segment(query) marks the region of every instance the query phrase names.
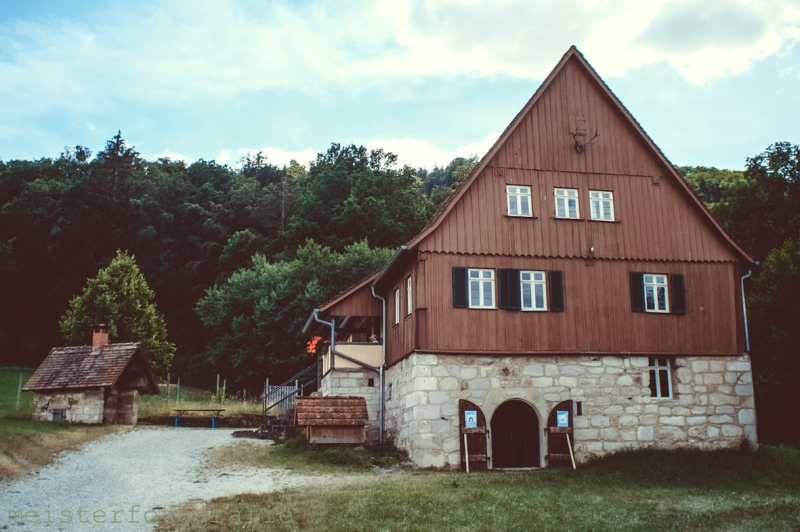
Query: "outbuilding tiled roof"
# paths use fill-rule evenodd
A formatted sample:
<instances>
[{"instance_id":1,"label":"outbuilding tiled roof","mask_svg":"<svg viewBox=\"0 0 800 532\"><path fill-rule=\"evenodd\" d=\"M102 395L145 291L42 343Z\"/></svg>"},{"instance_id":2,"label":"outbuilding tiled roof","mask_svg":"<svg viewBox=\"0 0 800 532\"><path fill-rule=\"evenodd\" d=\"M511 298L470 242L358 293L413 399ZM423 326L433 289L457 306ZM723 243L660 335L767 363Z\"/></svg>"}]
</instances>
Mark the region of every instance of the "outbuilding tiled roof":
<instances>
[{"instance_id":1,"label":"outbuilding tiled roof","mask_svg":"<svg viewBox=\"0 0 800 532\"><path fill-rule=\"evenodd\" d=\"M145 362L138 343L118 343L94 348L90 345L53 348L22 390L29 391L99 387L110 387L114 385L137 353L147 379L149 393L159 393L158 388Z\"/></svg>"},{"instance_id":2,"label":"outbuilding tiled roof","mask_svg":"<svg viewBox=\"0 0 800 532\"><path fill-rule=\"evenodd\" d=\"M295 426L299 427L308 426L364 426L369 418L367 412L366 401L364 397L344 396L329 396L325 397L300 397L296 398Z\"/></svg>"}]
</instances>

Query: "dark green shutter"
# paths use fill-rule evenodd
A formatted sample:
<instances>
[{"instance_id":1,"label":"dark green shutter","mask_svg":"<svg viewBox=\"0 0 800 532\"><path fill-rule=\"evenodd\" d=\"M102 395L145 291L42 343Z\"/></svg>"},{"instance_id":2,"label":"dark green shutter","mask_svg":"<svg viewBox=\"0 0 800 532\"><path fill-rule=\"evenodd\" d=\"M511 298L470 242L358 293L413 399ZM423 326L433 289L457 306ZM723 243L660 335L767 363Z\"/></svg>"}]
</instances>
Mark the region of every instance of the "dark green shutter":
<instances>
[{"instance_id":1,"label":"dark green shutter","mask_svg":"<svg viewBox=\"0 0 800 532\"><path fill-rule=\"evenodd\" d=\"M630 284L631 308L633 312L645 312L644 290L643 281L643 273L639 272L630 272Z\"/></svg>"},{"instance_id":2,"label":"dark green shutter","mask_svg":"<svg viewBox=\"0 0 800 532\"><path fill-rule=\"evenodd\" d=\"M687 306L685 285L684 276L681 274L670 274L670 284L672 301L671 302L671 311L675 314L686 314L687 310Z\"/></svg>"},{"instance_id":3,"label":"dark green shutter","mask_svg":"<svg viewBox=\"0 0 800 532\"><path fill-rule=\"evenodd\" d=\"M509 300L509 270L504 268L497 269L498 287L498 309L507 309Z\"/></svg>"},{"instance_id":4,"label":"dark green shutter","mask_svg":"<svg viewBox=\"0 0 800 532\"><path fill-rule=\"evenodd\" d=\"M548 273L548 279L550 298L550 311L560 312L565 310L564 285L562 271L556 270L550 270Z\"/></svg>"},{"instance_id":5,"label":"dark green shutter","mask_svg":"<svg viewBox=\"0 0 800 532\"><path fill-rule=\"evenodd\" d=\"M520 279L520 269L507 269L508 283L508 310L520 310L521 306Z\"/></svg>"},{"instance_id":6,"label":"dark green shutter","mask_svg":"<svg viewBox=\"0 0 800 532\"><path fill-rule=\"evenodd\" d=\"M453 297L453 306L456 308L466 308L468 305L467 296L468 292L467 285L468 281L467 276L467 267L452 267Z\"/></svg>"}]
</instances>

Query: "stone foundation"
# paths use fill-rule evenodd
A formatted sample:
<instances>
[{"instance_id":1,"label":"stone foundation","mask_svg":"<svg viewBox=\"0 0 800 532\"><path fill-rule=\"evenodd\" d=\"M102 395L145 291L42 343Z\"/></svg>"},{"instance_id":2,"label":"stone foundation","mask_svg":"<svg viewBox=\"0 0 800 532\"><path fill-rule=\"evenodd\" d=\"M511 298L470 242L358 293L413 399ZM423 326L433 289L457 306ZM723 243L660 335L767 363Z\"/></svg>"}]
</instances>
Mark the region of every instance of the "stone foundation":
<instances>
[{"instance_id":1,"label":"stone foundation","mask_svg":"<svg viewBox=\"0 0 800 532\"><path fill-rule=\"evenodd\" d=\"M102 390L85 390L83 391L41 392L35 393L34 402L34 418L46 421L53 421L54 410L65 410L65 421L77 423L102 423L104 412L104 394Z\"/></svg>"},{"instance_id":2,"label":"stone foundation","mask_svg":"<svg viewBox=\"0 0 800 532\"><path fill-rule=\"evenodd\" d=\"M365 368L361 369L344 368L331 370L323 378L318 391L324 396L360 396L366 399L369 421L365 428L366 442L379 442L380 420L380 388L379 373ZM373 379L373 386L369 386L369 379Z\"/></svg>"},{"instance_id":3,"label":"stone foundation","mask_svg":"<svg viewBox=\"0 0 800 532\"><path fill-rule=\"evenodd\" d=\"M111 391L106 397L104 390L96 390L36 392L34 399L34 419L49 421L54 421L54 411L64 410L64 421L76 423L99 424L119 424L136 425L138 421L138 390Z\"/></svg>"},{"instance_id":4,"label":"stone foundation","mask_svg":"<svg viewBox=\"0 0 800 532\"><path fill-rule=\"evenodd\" d=\"M521 399L535 408L543 429L550 412L560 401L571 400L582 403L582 415L573 416L575 453L578 461L619 450L646 447L719 449L739 446L743 439L756 444L756 421L750 360L748 356L686 357L670 358L672 398L650 398L648 357L585 356L563 357L486 357L447 355L413 354L386 370L386 432L398 447L406 450L414 462L421 466L456 467L460 464L458 399L466 399L481 407L488 425L496 408L507 399ZM542 457L547 456L547 438L542 435L540 445ZM347 394L361 394L354 387Z\"/></svg>"}]
</instances>

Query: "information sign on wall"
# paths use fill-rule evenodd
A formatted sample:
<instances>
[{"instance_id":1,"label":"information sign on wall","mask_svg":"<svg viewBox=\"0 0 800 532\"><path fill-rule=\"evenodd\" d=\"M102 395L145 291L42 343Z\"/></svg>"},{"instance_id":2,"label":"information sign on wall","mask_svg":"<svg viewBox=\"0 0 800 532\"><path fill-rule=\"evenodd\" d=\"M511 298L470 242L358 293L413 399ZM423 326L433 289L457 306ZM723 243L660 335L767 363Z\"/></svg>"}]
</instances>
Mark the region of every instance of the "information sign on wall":
<instances>
[{"instance_id":1,"label":"information sign on wall","mask_svg":"<svg viewBox=\"0 0 800 532\"><path fill-rule=\"evenodd\" d=\"M465 418L464 422L465 424L465 428L477 428L477 411L473 410L465 410L464 413Z\"/></svg>"},{"instance_id":2,"label":"information sign on wall","mask_svg":"<svg viewBox=\"0 0 800 532\"><path fill-rule=\"evenodd\" d=\"M564 411L558 410L556 418L557 423L557 427L561 428L565 428L569 427L569 411Z\"/></svg>"}]
</instances>

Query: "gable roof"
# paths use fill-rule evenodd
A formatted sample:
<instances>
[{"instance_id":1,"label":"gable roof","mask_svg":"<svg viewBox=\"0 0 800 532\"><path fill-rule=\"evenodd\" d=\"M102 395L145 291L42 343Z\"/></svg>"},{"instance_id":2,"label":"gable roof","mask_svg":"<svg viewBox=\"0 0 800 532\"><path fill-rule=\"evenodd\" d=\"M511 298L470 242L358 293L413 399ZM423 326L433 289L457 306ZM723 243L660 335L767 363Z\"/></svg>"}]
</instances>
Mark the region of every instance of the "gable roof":
<instances>
[{"instance_id":1,"label":"gable roof","mask_svg":"<svg viewBox=\"0 0 800 532\"><path fill-rule=\"evenodd\" d=\"M32 391L103 387L112 387L137 355L147 383L147 388L144 393L158 394L159 390L141 351L140 343L118 343L95 348L90 345L53 348L48 355L23 388L24 391ZM93 354L94 349L99 349L99 353Z\"/></svg>"},{"instance_id":2,"label":"gable roof","mask_svg":"<svg viewBox=\"0 0 800 532\"><path fill-rule=\"evenodd\" d=\"M364 426L369 419L365 397L347 396L335 396L313 397L296 397L295 426L299 427L306 426Z\"/></svg>"},{"instance_id":3,"label":"gable roof","mask_svg":"<svg viewBox=\"0 0 800 532\"><path fill-rule=\"evenodd\" d=\"M640 137L666 169L668 173L709 221L725 242L739 255L749 263L754 263L753 259L740 247L733 240L716 220L691 187L681 176L637 121L605 83L576 47L573 44L526 104L518 113L479 163L437 210L422 231L407 244L408 249L414 248L437 228L470 186L494 158L512 134L570 60L575 60L603 92L625 120ZM388 268L386 268L375 281L379 282Z\"/></svg>"}]
</instances>

